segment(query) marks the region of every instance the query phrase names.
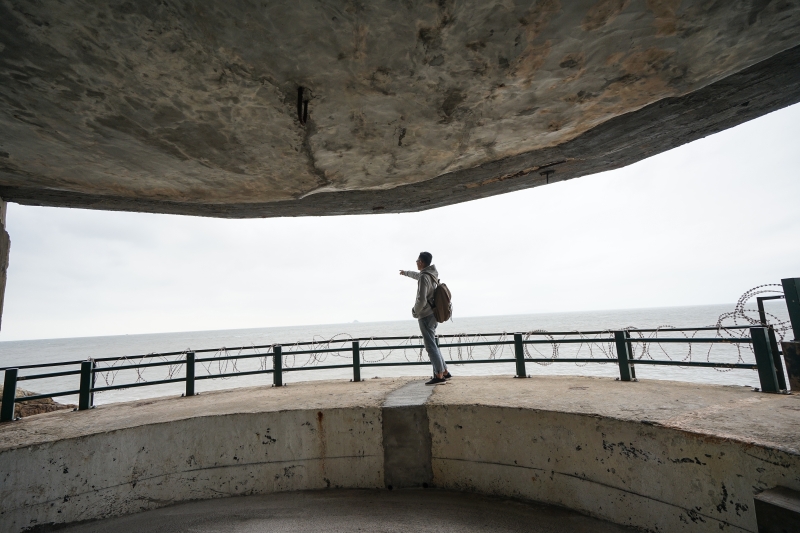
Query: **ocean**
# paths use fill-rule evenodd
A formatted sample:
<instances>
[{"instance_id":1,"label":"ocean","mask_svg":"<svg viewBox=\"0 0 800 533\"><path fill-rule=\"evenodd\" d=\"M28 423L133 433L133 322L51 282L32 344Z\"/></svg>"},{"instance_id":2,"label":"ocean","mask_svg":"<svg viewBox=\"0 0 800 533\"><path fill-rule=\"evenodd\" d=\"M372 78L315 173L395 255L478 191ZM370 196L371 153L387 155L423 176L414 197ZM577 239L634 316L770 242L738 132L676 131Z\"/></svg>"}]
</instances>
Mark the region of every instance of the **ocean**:
<instances>
[{"instance_id":1,"label":"ocean","mask_svg":"<svg viewBox=\"0 0 800 533\"><path fill-rule=\"evenodd\" d=\"M216 355L235 355L230 347L282 344L284 352L291 351L291 343L315 340L324 348L334 338L333 347L347 348L340 354L328 354L312 360L305 356L287 357L285 367L351 363L349 338L408 337L420 334L415 320L355 323L262 328L0 342L0 367L18 365L112 357L127 358L127 364L138 362L137 356L144 354L217 348ZM734 309L734 304L699 306L458 318L439 326L438 334L465 334L464 341L482 340L476 334L512 332L613 330L625 328L700 327L715 325L719 316ZM637 365L636 370L638 380L660 379L735 386L759 387L757 372L753 370L724 370L667 366ZM745 344L741 350L732 345L695 344L690 350L687 344L650 345L649 354L642 354L640 345L635 345L635 356L657 359L754 363L753 353ZM565 363L539 364L527 362L527 371L531 376L574 375L618 377L618 368L615 363ZM133 370L109 371L98 376L97 386L158 380L183 376L183 366L176 365L149 368L139 373ZM593 357L599 360L615 355L608 343L562 344L556 353L547 345L529 345L530 357ZM183 382L96 393L95 404L181 394L185 388ZM241 361L216 361L197 364L197 375L271 368L271 359L260 358ZM197 381L197 392L249 386L271 385L272 375L263 374ZM456 376L514 375L514 363L487 364L452 364L449 371ZM78 389L79 376L69 376L20 382L18 387L40 393ZM361 378L431 375L430 366L362 367ZM513 346L493 350L487 347L477 347L470 350L442 349L446 359L513 358ZM352 369L322 369L284 373L284 383L313 380L352 378ZM362 351L363 361L427 361L427 357L418 350ZM789 320L783 301L766 302L767 310L781 320ZM20 376L68 369L67 368L20 370ZM76 395L56 399L68 403L77 403ZM677 333L660 333L662 337L675 337ZM714 336L714 332L703 332L697 336ZM362 341L362 346L382 343ZM411 343L399 339L392 344Z\"/></svg>"}]
</instances>

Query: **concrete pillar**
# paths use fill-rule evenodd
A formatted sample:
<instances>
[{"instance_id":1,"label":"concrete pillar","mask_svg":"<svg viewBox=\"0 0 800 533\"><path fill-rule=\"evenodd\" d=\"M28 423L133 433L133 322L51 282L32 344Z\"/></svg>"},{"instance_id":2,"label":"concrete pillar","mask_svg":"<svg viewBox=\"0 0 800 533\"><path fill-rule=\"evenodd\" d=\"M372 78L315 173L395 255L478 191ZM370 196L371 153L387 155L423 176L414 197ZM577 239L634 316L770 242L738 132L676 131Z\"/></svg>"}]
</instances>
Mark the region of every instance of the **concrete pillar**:
<instances>
[{"instance_id":1,"label":"concrete pillar","mask_svg":"<svg viewBox=\"0 0 800 533\"><path fill-rule=\"evenodd\" d=\"M10 243L10 238L6 228L6 221L7 203L0 198L0 326L1 328L5 286L6 288L7 271L9 263Z\"/></svg>"}]
</instances>

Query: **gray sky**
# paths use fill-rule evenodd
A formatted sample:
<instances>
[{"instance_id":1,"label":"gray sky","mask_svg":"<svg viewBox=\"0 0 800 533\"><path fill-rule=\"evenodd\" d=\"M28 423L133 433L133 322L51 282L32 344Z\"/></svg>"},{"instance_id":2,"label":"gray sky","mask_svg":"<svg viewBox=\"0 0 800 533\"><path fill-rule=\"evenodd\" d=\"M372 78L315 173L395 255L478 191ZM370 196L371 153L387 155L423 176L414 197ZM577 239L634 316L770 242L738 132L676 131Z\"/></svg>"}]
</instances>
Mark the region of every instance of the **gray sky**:
<instances>
[{"instance_id":1,"label":"gray sky","mask_svg":"<svg viewBox=\"0 0 800 533\"><path fill-rule=\"evenodd\" d=\"M456 316L472 316L729 303L750 287L800 275L800 210L800 104L616 171L420 213L285 219L229 220L162 215L8 206L8 224L12 245L1 340L85 336L408 319L415 286L397 270L412 269L419 251L431 251L441 276L453 292Z\"/></svg>"}]
</instances>

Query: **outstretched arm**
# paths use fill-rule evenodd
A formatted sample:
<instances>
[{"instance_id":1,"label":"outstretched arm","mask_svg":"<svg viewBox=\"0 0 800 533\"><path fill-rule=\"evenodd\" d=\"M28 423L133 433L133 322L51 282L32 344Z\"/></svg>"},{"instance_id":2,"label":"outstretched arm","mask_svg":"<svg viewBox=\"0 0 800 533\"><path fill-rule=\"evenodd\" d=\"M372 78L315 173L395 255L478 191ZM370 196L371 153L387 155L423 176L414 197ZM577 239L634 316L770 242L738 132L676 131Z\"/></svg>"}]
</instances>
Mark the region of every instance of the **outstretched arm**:
<instances>
[{"instance_id":1,"label":"outstretched arm","mask_svg":"<svg viewBox=\"0 0 800 533\"><path fill-rule=\"evenodd\" d=\"M400 275L403 275L409 277L413 279L418 280L420 279L420 274L419 272L409 271L400 270Z\"/></svg>"}]
</instances>

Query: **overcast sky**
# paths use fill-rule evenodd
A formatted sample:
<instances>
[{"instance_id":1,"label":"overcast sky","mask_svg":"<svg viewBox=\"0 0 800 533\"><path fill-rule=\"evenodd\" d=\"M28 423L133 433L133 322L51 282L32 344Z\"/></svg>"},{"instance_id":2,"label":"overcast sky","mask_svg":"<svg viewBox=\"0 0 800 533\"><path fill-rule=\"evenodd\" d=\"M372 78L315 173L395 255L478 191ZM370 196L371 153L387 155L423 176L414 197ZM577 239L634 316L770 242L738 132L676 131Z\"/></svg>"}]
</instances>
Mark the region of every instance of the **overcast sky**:
<instances>
[{"instance_id":1,"label":"overcast sky","mask_svg":"<svg viewBox=\"0 0 800 533\"><path fill-rule=\"evenodd\" d=\"M9 205L7 224L12 244L0 340L104 335L408 319L415 288L397 270L412 269L419 251L431 251L441 276L453 292L456 315L472 316L729 303L750 287L800 275L800 105L796 105L622 169L519 192L414 214L243 220L232 220Z\"/></svg>"}]
</instances>

